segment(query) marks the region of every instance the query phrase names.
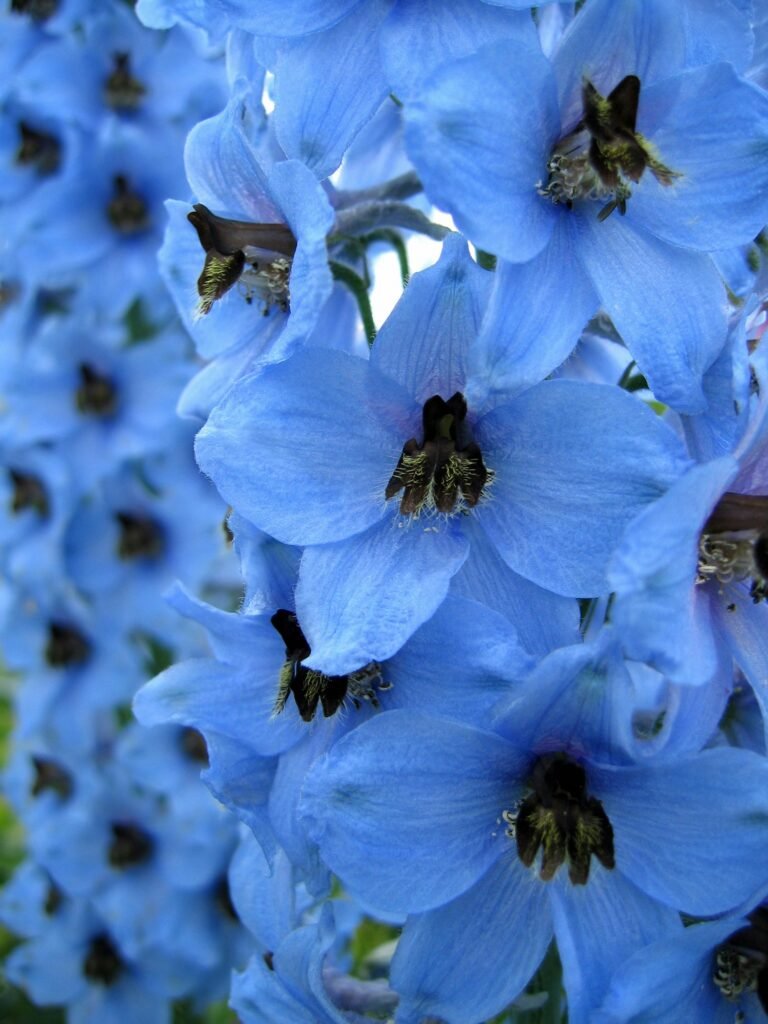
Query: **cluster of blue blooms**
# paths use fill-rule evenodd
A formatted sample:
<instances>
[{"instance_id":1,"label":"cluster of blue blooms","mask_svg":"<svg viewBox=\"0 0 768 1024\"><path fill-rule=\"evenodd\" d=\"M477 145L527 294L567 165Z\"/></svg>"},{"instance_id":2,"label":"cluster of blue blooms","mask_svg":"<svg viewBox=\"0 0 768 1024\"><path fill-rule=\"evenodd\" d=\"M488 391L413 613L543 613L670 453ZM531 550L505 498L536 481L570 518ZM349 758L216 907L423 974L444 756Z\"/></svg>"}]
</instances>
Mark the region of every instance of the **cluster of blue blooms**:
<instances>
[{"instance_id":1,"label":"cluster of blue blooms","mask_svg":"<svg viewBox=\"0 0 768 1024\"><path fill-rule=\"evenodd\" d=\"M2 647L8 667L19 672L17 744L5 786L27 829L30 857L0 897L0 915L26 940L9 958L9 975L41 1002L66 1002L73 1024L167 1020L172 998L228 999L242 1024L470 1024L568 1020L570 1024L764 1024L768 1019L768 345L768 10L762 0L609 0L531 5L517 0L137 0L8 0L1 57L15 84L3 92L3 365ZM371 257L385 246L398 256L404 292L381 325L370 311ZM409 241L423 235L442 243L438 262L409 278ZM353 950L372 928L382 941L366 959Z\"/></svg>"},{"instance_id":2,"label":"cluster of blue blooms","mask_svg":"<svg viewBox=\"0 0 768 1024\"><path fill-rule=\"evenodd\" d=\"M14 2L0 12L0 58L2 62L0 208L3 248L0 256L3 414L0 423L0 645L12 685L16 721L12 756L4 774L4 793L24 827L27 857L0 896L0 919L20 940L5 964L7 976L37 1003L65 1005L70 1022L168 1024L173 1001L182 997L205 1004L227 996L231 967L246 962L253 940L235 911L227 875L238 841L238 824L212 797L199 778L208 754L201 734L176 726L150 731L133 721L129 704L140 685L171 661L205 650L204 640L170 609L161 594L178 577L197 590L225 596L237 576L222 524L226 507L193 462L193 428L175 415L177 399L197 368L194 353L156 271L156 255L165 228L164 198L186 191L182 152L188 128L220 108L226 98L226 69L188 29L158 34L143 27L125 3L88 0Z\"/></svg>"}]
</instances>

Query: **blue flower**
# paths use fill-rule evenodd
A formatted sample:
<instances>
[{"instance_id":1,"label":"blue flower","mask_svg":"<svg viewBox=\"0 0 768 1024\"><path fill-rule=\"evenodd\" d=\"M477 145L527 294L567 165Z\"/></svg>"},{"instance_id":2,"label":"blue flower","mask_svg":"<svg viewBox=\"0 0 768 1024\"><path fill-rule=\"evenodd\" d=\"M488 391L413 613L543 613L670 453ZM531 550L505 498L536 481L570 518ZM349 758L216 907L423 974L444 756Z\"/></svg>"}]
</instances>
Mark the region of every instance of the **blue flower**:
<instances>
[{"instance_id":1,"label":"blue flower","mask_svg":"<svg viewBox=\"0 0 768 1024\"><path fill-rule=\"evenodd\" d=\"M718 57L715 26L705 11L670 32L669 5L593 1L575 19L550 63L538 52L511 42L498 43L437 70L419 97L406 106L406 145L431 199L448 210L472 241L502 258L494 316L485 327L498 362L517 358L515 296L517 289L531 290L539 324L545 311L557 312L551 336L550 370L569 353L588 317L600 306L610 315L659 399L687 413L702 411L701 376L724 345L726 301L719 275L707 253L751 241L767 219L768 97L723 62L698 67L703 53ZM611 125L600 129L598 111Z\"/></svg>"},{"instance_id":2,"label":"blue flower","mask_svg":"<svg viewBox=\"0 0 768 1024\"><path fill-rule=\"evenodd\" d=\"M602 1006L591 1020L598 1024L678 1024L682 1007L688 1019L723 1024L764 1024L768 1010L768 982L765 978L766 948L766 908L758 908L749 920L742 918L724 918L716 922L702 923L686 928L682 934L653 944L635 953L614 975Z\"/></svg>"},{"instance_id":3,"label":"blue flower","mask_svg":"<svg viewBox=\"0 0 768 1024\"><path fill-rule=\"evenodd\" d=\"M500 735L410 712L394 711L375 718L339 741L305 781L303 807L325 860L353 895L384 912L410 914L393 962L391 981L401 998L398 1020L412 1024L428 1013L459 1021L481 1019L501 1010L526 985L555 932L569 999L569 1021L581 1024L601 1001L613 972L633 952L680 929L677 910L700 915L717 914L763 894L766 882L760 858L768 814L765 760L747 751L714 750L658 766L605 766L578 752L578 730L564 748L543 733L527 751ZM711 808L718 807L720 828L711 829ZM514 735L513 717L504 728Z\"/></svg>"},{"instance_id":4,"label":"blue flower","mask_svg":"<svg viewBox=\"0 0 768 1024\"><path fill-rule=\"evenodd\" d=\"M511 569L549 591L574 596L605 592L604 569L616 541L635 512L661 495L686 464L679 443L647 408L617 389L564 381L545 382L490 408L484 379L472 379L477 328L485 307L490 277L469 259L462 240L454 238L436 267L415 277L375 341L370 362L329 351L303 351L283 363L240 381L217 407L196 441L198 462L237 512L284 543L305 545L296 594L296 610L313 652L311 667L341 675L372 659L387 659L441 604L452 578L467 559L473 527L481 528ZM258 463L244 454L259 451Z\"/></svg>"}]
</instances>

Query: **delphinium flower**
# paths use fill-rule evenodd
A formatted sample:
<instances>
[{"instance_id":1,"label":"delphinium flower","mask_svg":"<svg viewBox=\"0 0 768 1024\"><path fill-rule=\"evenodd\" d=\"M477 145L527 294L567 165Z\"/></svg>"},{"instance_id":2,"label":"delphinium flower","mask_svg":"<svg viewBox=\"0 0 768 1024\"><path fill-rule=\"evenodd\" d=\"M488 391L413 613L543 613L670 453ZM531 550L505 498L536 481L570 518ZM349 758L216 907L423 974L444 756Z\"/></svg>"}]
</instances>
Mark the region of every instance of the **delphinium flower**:
<instances>
[{"instance_id":1,"label":"delphinium flower","mask_svg":"<svg viewBox=\"0 0 768 1024\"><path fill-rule=\"evenodd\" d=\"M571 1022L585 1021L604 995L611 973L633 952L680 929L678 910L699 915L719 914L763 893L768 881L760 856L766 829L765 760L750 752L721 749L659 765L632 765L615 752L611 759L595 755L594 737L584 737L573 717L574 703L566 699L559 709L541 705L535 689L506 716L498 718L493 732L398 710L375 718L339 741L304 784L304 806L323 857L351 891L381 911L410 914L392 966L392 984L401 997L398 1019L405 1024L432 1013L456 1024L480 1019L500 1011L524 986L542 958L554 931L563 965ZM527 707L529 727L516 743L516 720ZM709 811L716 804L721 816L717 833L709 828Z\"/></svg>"},{"instance_id":2,"label":"delphinium flower","mask_svg":"<svg viewBox=\"0 0 768 1024\"><path fill-rule=\"evenodd\" d=\"M134 700L135 715L146 725L172 721L199 729L208 738L225 737L239 745L238 771L248 762L280 755L269 797L269 817L280 843L320 889L327 883L325 871L318 871L316 853L299 824L295 809L304 777L312 771L312 763L341 736L383 709L434 706L444 717L482 722L492 706L530 666L532 659L520 645L513 627L505 617L468 598L449 595L437 613L419 628L401 650L382 662L368 657L352 671L330 675L306 667L312 652L293 608L296 562L277 545L261 555L273 559L276 585L257 595L258 610L228 613L197 602L178 589L171 599L176 608L206 626L215 658L189 660L172 666L144 687ZM246 805L239 809L231 797L225 801L249 821L257 796L244 792ZM220 796L233 788L220 769L214 790ZM293 560L293 571L283 574Z\"/></svg>"},{"instance_id":3,"label":"delphinium flower","mask_svg":"<svg viewBox=\"0 0 768 1024\"><path fill-rule=\"evenodd\" d=\"M768 1015L768 974L766 970L766 954L768 950L768 908L759 905L748 917L726 917L719 920L689 926L682 935L649 946L632 956L614 976L602 1007L592 1018L596 1024L675 1024L680 1020L681 1007L693 1019L720 1024L763 1024Z\"/></svg>"},{"instance_id":4,"label":"delphinium flower","mask_svg":"<svg viewBox=\"0 0 768 1024\"><path fill-rule=\"evenodd\" d=\"M22 940L5 971L36 1003L63 1005L71 1022L170 1021L172 1000L186 996L202 1005L225 996L231 967L245 964L251 944L229 901L227 871L237 826L198 780L208 752L200 735L172 728L156 746L137 737L138 725L127 726L130 700L141 682L174 659L201 651L196 632L169 614L158 593L177 573L202 590L211 579L226 591L233 579L222 567L224 509L193 464L190 431L177 423L173 406L194 371L188 342L173 318L153 261L165 221L162 202L183 187L181 145L191 120L221 106L224 75L219 63L205 65L184 32L149 39L123 4L14 0L2 11L2 59L19 70L3 95L2 126L3 265L0 292L3 339L2 495L0 631L16 722L2 788L25 830L26 861L3 919ZM25 894L31 904L26 919L17 903ZM35 86L56 62L58 74ZM165 66L144 56L163 51Z\"/></svg>"},{"instance_id":5,"label":"delphinium flower","mask_svg":"<svg viewBox=\"0 0 768 1024\"><path fill-rule=\"evenodd\" d=\"M185 359L185 339L176 327L139 345L128 345L125 329L114 325L108 328L82 327L72 315L49 320L20 353L11 355L10 364L5 367L6 409L0 435L14 444L66 441L68 459L75 468L79 486L86 489L124 460L141 457L161 450L175 421L174 402L193 369Z\"/></svg>"},{"instance_id":6,"label":"delphinium flower","mask_svg":"<svg viewBox=\"0 0 768 1024\"><path fill-rule=\"evenodd\" d=\"M763 537L765 526L765 431L768 406L762 388L758 399L753 400L747 427L731 454L723 453L691 468L650 513L643 513L629 526L608 574L616 594L612 617L622 633L629 655L651 663L680 683L704 683L715 674L719 661L735 662L751 683L765 715L765 627ZM765 378L765 353L759 348L751 360L758 383Z\"/></svg>"},{"instance_id":7,"label":"delphinium flower","mask_svg":"<svg viewBox=\"0 0 768 1024\"><path fill-rule=\"evenodd\" d=\"M731 64L706 60L735 59L730 33L719 34L719 16L701 7L690 22L671 17L668 3L613 3L591 0L564 35L550 62L535 50L503 41L437 70L419 96L405 108L408 150L432 200L450 211L470 240L499 256L494 310L487 325L495 357L492 371L503 374L505 359L517 359L516 324L525 314L514 309L519 288L533 296L534 310L526 315L541 325L544 310L554 319L551 339L532 355L545 374L568 354L588 317L600 306L610 315L659 399L685 412L702 412L701 376L725 343L725 293L709 253L751 241L768 219L765 161L768 100L762 90L737 76ZM737 43L743 67L750 48L747 25ZM732 26L739 26L739 15L730 11Z\"/></svg>"},{"instance_id":8,"label":"delphinium flower","mask_svg":"<svg viewBox=\"0 0 768 1024\"><path fill-rule=\"evenodd\" d=\"M616 389L562 381L544 382L490 409L484 382L473 379L478 327L492 281L469 257L459 237L447 242L439 265L415 277L374 343L370 361L328 351L302 351L285 362L239 381L216 408L197 439L197 460L238 513L285 543L305 545L296 593L296 611L313 652L310 666L337 675L354 669L371 658L389 657L442 602L451 580L468 557L471 526L480 527L511 569L549 591L574 597L605 592L605 564L633 512L661 495L687 464L678 440L644 405ZM258 466L242 455L258 448Z\"/></svg>"},{"instance_id":9,"label":"delphinium flower","mask_svg":"<svg viewBox=\"0 0 768 1024\"><path fill-rule=\"evenodd\" d=\"M319 184L300 162L272 158L266 139L266 125L260 103L245 83L238 82L223 113L198 124L189 137L185 153L187 174L196 202L168 201L169 226L160 255L160 265L181 317L204 359L222 358L205 375L216 400L229 381L269 353L275 358L288 352L298 339L310 333L333 288L325 241L334 221L330 204Z\"/></svg>"}]
</instances>

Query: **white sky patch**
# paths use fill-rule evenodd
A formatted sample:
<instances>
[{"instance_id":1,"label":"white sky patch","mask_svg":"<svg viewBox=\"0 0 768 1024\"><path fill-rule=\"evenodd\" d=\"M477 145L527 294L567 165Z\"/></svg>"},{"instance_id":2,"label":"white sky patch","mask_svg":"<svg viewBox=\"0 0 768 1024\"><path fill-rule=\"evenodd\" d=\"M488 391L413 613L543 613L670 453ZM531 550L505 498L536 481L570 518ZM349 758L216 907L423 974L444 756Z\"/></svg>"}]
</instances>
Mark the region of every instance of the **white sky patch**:
<instances>
[{"instance_id":1,"label":"white sky patch","mask_svg":"<svg viewBox=\"0 0 768 1024\"><path fill-rule=\"evenodd\" d=\"M374 319L377 327L381 326L402 294L400 267L396 252L390 248L378 245L372 252L377 252L370 262L373 284L370 294L371 305ZM410 271L413 274L434 264L438 259L442 250L442 243L423 235L405 232ZM455 230L455 226L450 215L434 207L429 215L432 221Z\"/></svg>"}]
</instances>

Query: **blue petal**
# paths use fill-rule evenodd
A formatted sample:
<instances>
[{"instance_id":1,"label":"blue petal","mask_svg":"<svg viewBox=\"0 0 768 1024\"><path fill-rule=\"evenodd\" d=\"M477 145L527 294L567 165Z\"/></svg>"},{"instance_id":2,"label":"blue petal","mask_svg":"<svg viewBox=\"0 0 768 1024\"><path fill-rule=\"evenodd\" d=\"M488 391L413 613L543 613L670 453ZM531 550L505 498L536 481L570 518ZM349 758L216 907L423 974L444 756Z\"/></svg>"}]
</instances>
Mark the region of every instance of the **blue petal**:
<instances>
[{"instance_id":1,"label":"blue petal","mask_svg":"<svg viewBox=\"0 0 768 1024\"><path fill-rule=\"evenodd\" d=\"M474 599L504 615L512 622L525 649L533 654L543 655L558 647L578 643L580 614L577 602L569 598L564 598L540 587L512 571L498 556L496 551L476 517L469 517L464 527L471 544L469 557L452 581L452 592Z\"/></svg>"},{"instance_id":2,"label":"blue petal","mask_svg":"<svg viewBox=\"0 0 768 1024\"><path fill-rule=\"evenodd\" d=\"M279 339L279 353L284 359L298 340L310 334L317 321L319 313L331 294L333 283L327 257L326 237L334 222L334 213L324 191L304 165L293 159L276 163L268 175L271 193L280 205L284 218L298 242L292 262L290 276L290 315L288 323Z\"/></svg>"},{"instance_id":3,"label":"blue petal","mask_svg":"<svg viewBox=\"0 0 768 1024\"><path fill-rule=\"evenodd\" d=\"M381 25L391 6L391 0L367 0L354 14L326 31L294 40L280 48L275 73L275 116L277 138L286 155L301 160L321 179L330 175L339 165L354 136L373 115L389 89L381 67L379 44Z\"/></svg>"},{"instance_id":4,"label":"blue petal","mask_svg":"<svg viewBox=\"0 0 768 1024\"><path fill-rule=\"evenodd\" d=\"M721 748L670 764L643 768L590 769L590 789L600 799L614 829L616 867L648 894L676 909L693 915L710 916L728 911L750 899L755 900L766 888L766 877L762 866L768 823L768 766L764 758L749 751Z\"/></svg>"},{"instance_id":5,"label":"blue petal","mask_svg":"<svg viewBox=\"0 0 768 1024\"><path fill-rule=\"evenodd\" d=\"M337 23L357 7L364 6L363 0L293 0L288 7L283 0L260 0L257 10L253 9L252 0L223 0L222 4L229 18L233 19L242 27L255 34L290 37L319 32Z\"/></svg>"},{"instance_id":6,"label":"blue petal","mask_svg":"<svg viewBox=\"0 0 768 1024\"><path fill-rule=\"evenodd\" d=\"M422 623L431 617L447 594L451 579L461 566L469 550L468 541L456 523L437 527L391 514L367 531L339 543L307 548L302 559L296 595L296 610L312 651L306 663L330 675L346 674L374 660L381 661L393 655Z\"/></svg>"},{"instance_id":7,"label":"blue petal","mask_svg":"<svg viewBox=\"0 0 768 1024\"><path fill-rule=\"evenodd\" d=\"M546 886L529 870L524 867L513 850L507 850L472 888L445 906L408 918L392 962L392 985L400 995L397 1021L403 1024L420 1024L426 1014L454 1021L478 1021L499 1012L523 990L543 958L552 935L552 922Z\"/></svg>"},{"instance_id":8,"label":"blue petal","mask_svg":"<svg viewBox=\"0 0 768 1024\"><path fill-rule=\"evenodd\" d=\"M439 715L483 727L488 721L489 708L511 691L510 682L527 674L534 662L519 646L515 631L508 619L475 602L449 594L438 610L387 663L385 670L386 679L394 685L386 697L386 708L419 707Z\"/></svg>"},{"instance_id":9,"label":"blue petal","mask_svg":"<svg viewBox=\"0 0 768 1024\"><path fill-rule=\"evenodd\" d=\"M732 657L751 685L761 710L766 738L768 738L768 677L765 672L768 661L768 607L764 602L757 604L753 602L746 587L735 585L728 588L723 604L736 604L734 612L724 612L720 617L719 623L722 636Z\"/></svg>"},{"instance_id":10,"label":"blue petal","mask_svg":"<svg viewBox=\"0 0 768 1024\"><path fill-rule=\"evenodd\" d=\"M590 208L588 215L580 217L579 255L599 295L601 303L638 363L656 397L682 413L700 413L705 406L701 377L723 348L727 333L727 305L724 287L714 264L708 256L668 245L643 229L640 215L636 216L630 198L626 217L612 215L600 223Z\"/></svg>"},{"instance_id":11,"label":"blue petal","mask_svg":"<svg viewBox=\"0 0 768 1024\"><path fill-rule=\"evenodd\" d=\"M482 48L476 55L443 65L428 81L418 101L405 105L406 146L432 201L451 213L460 230L480 247L512 261L525 261L539 253L548 241L558 212L537 193L536 184L545 177L550 149L559 136L560 127L551 66L541 54L508 41Z\"/></svg>"},{"instance_id":12,"label":"blue petal","mask_svg":"<svg viewBox=\"0 0 768 1024\"><path fill-rule=\"evenodd\" d=\"M737 77L730 64L718 64L695 69L658 84L643 92L637 127L656 147L664 163L683 176L665 188L647 170L629 201L633 213L648 231L667 242L708 251L749 243L768 220L768 96L759 88Z\"/></svg>"},{"instance_id":13,"label":"blue petal","mask_svg":"<svg viewBox=\"0 0 768 1024\"><path fill-rule=\"evenodd\" d=\"M646 661L678 682L695 684L706 682L714 673L717 663L709 612L709 603L704 588L695 586L700 532L718 499L735 473L735 459L724 457L718 460L695 466L670 488L659 500L642 511L631 524L611 563L609 579L616 596L612 619L622 634L628 656L640 661Z\"/></svg>"},{"instance_id":14,"label":"blue petal","mask_svg":"<svg viewBox=\"0 0 768 1024\"><path fill-rule=\"evenodd\" d=\"M612 979L600 1012L595 1019L595 1024L670 1024L679 1024L682 1006L691 1020L717 1022L716 1014L719 1004L730 1006L729 1022L735 1013L734 1003L728 1004L712 982L714 950L735 932L749 923L743 919L730 919L688 927L678 936L656 942L635 953L617 971Z\"/></svg>"},{"instance_id":15,"label":"blue petal","mask_svg":"<svg viewBox=\"0 0 768 1024\"><path fill-rule=\"evenodd\" d=\"M679 440L646 406L617 388L570 381L549 381L532 388L506 405L496 407L481 420L476 431L486 464L496 472L490 500L478 507L476 515L509 567L555 593L574 596L597 595L607 592L605 573L609 559L627 525L644 507L664 492L687 465Z\"/></svg>"},{"instance_id":16,"label":"blue petal","mask_svg":"<svg viewBox=\"0 0 768 1024\"><path fill-rule=\"evenodd\" d=\"M331 542L363 531L385 515L385 486L398 462L404 440L412 435L421 413L395 383L377 373L364 361L338 352L319 350L301 351L291 359L237 382L213 412L197 439L196 452L201 469L213 478L222 495L236 510L259 527L285 543L308 544Z\"/></svg>"},{"instance_id":17,"label":"blue petal","mask_svg":"<svg viewBox=\"0 0 768 1024\"><path fill-rule=\"evenodd\" d=\"M491 404L507 400L527 387L540 382L567 358L575 346L587 321L597 311L599 300L590 281L575 256L570 217L566 215L556 217L553 233L548 244L540 254L524 264L513 264L503 260L497 265L492 295L479 337L469 354L469 378L465 394L471 408L477 415Z\"/></svg>"},{"instance_id":18,"label":"blue petal","mask_svg":"<svg viewBox=\"0 0 768 1024\"><path fill-rule=\"evenodd\" d=\"M190 186L197 199L219 215L262 222L278 222L282 220L280 209L270 196L265 170L261 165L248 130L253 134L253 101L247 86L241 82L234 91L223 112L196 125L189 134L185 148L185 166Z\"/></svg>"},{"instance_id":19,"label":"blue petal","mask_svg":"<svg viewBox=\"0 0 768 1024\"><path fill-rule=\"evenodd\" d=\"M678 914L672 909L662 906L639 890L617 870L608 871L593 859L589 880L586 886L573 886L561 871L551 887L552 910L559 954L563 965L564 982L568 998L568 1024L585 1024L602 1000L612 974L629 956L646 945L671 934L679 934L682 930Z\"/></svg>"},{"instance_id":20,"label":"blue petal","mask_svg":"<svg viewBox=\"0 0 768 1024\"><path fill-rule=\"evenodd\" d=\"M310 817L310 830L330 868L341 877L350 892L368 904L390 912L417 912L446 903L472 886L498 858L508 840L499 824L501 811L512 806L519 792L523 760L508 743L495 735L409 711L390 711L371 719L337 742L330 754L316 763L304 786L303 812Z\"/></svg>"},{"instance_id":21,"label":"blue petal","mask_svg":"<svg viewBox=\"0 0 768 1024\"><path fill-rule=\"evenodd\" d=\"M587 76L603 95L607 95L628 74L638 75L644 87L677 72L684 65L686 44L685 26L678 14L680 4L671 5L669 0L626 0L618 5L612 0L590 0L590 4L574 19L554 57L564 132L570 131L583 116L582 79ZM644 93L641 89L641 107Z\"/></svg>"},{"instance_id":22,"label":"blue petal","mask_svg":"<svg viewBox=\"0 0 768 1024\"><path fill-rule=\"evenodd\" d=\"M538 46L535 25L524 3L525 10L515 14L478 5L476 0L453 0L448 6L441 0L420 0L419 5L396 3L382 33L382 51L385 70L391 87L400 100L407 101L418 96L423 80L440 64L471 54L484 44L496 42L502 38L512 38L534 50Z\"/></svg>"},{"instance_id":23,"label":"blue petal","mask_svg":"<svg viewBox=\"0 0 768 1024\"><path fill-rule=\"evenodd\" d=\"M632 717L634 709L634 690L613 629L608 625L599 632L596 641L562 648L545 657L512 696L496 708L494 727L522 749L534 749L538 751L567 751L573 756L595 760L601 763L628 763L633 746Z\"/></svg>"},{"instance_id":24,"label":"blue petal","mask_svg":"<svg viewBox=\"0 0 768 1024\"><path fill-rule=\"evenodd\" d=\"M440 259L434 267L414 275L402 297L378 333L371 355L371 365L400 384L421 403L436 393L447 399L457 391L465 391L467 354L476 340L492 283L492 277L470 258L465 240L454 233L446 238Z\"/></svg>"}]
</instances>

